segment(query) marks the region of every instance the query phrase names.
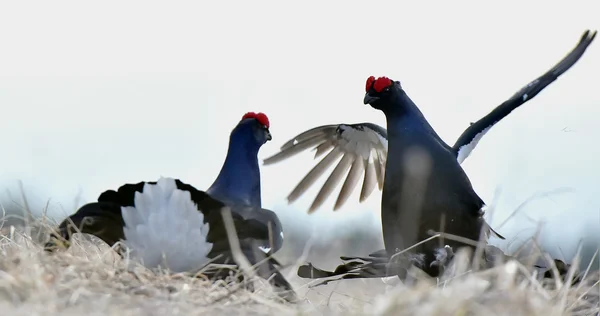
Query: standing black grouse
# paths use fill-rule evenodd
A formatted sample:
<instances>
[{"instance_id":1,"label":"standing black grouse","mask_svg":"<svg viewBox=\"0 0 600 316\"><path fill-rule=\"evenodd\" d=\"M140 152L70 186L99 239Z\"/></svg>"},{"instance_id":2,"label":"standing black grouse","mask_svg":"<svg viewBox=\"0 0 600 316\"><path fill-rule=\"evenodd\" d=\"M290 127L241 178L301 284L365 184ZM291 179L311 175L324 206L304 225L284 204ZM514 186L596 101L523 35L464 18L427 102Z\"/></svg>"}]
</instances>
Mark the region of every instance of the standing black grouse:
<instances>
[{"instance_id":1,"label":"standing black grouse","mask_svg":"<svg viewBox=\"0 0 600 316\"><path fill-rule=\"evenodd\" d=\"M545 74L533 81L487 115L465 130L453 147L448 146L435 132L398 82L384 77L377 79L370 77L367 81L365 103L385 113L387 122L387 130L372 123L331 125L314 128L299 135L282 146L280 152L265 160L265 164L275 163L311 147L316 147L316 157L330 150L327 156L301 181L288 198L290 202L298 198L338 157L343 157L321 189L309 211L313 211L324 201L350 168L334 208L339 208L347 199L359 180L360 174L364 169L364 180L361 195L361 202L371 193L376 181L383 190L382 207L382 224L387 257L393 256L396 252L430 236L429 231L441 231L477 241L481 231L487 233L490 229L482 218L484 203L474 191L470 182L460 165L484 134L495 124L520 105L533 98L577 62L597 34L586 31L581 38L579 44L560 62ZM466 244L451 240L446 242L450 249L433 241L419 245L414 250L418 255L413 258L414 262L432 276L438 275L437 266L442 265L448 250Z\"/></svg>"},{"instance_id":2,"label":"standing black grouse","mask_svg":"<svg viewBox=\"0 0 600 316\"><path fill-rule=\"evenodd\" d=\"M481 232L488 233L489 229L484 219L482 210L484 203L474 190L470 181L457 160L455 154L437 135L417 107L402 88L400 82L384 77L377 78L369 77L367 81L367 92L363 102L381 111L386 115L388 138L388 160L392 162L386 164L381 206L382 226L385 249L390 257L396 253L430 237L430 231L442 230L447 233L477 241ZM413 251L418 255L413 258L414 262L426 272L435 277L438 273L436 266L444 264L445 249L435 240L419 244ZM453 249L469 245L453 240L447 240L446 245Z\"/></svg>"},{"instance_id":3,"label":"standing black grouse","mask_svg":"<svg viewBox=\"0 0 600 316\"><path fill-rule=\"evenodd\" d=\"M160 265L176 272L199 270L209 263L224 264L236 264L227 233L227 227L221 212L228 207L237 235L241 251L251 264L258 265L258 274L268 280L274 273L273 285L284 288L294 298L292 287L276 268L281 265L271 256L281 248L283 241L283 230L277 215L269 210L262 208L260 174L257 155L261 146L271 139L268 118L262 113L248 112L231 133L227 156L218 177L205 193L177 179L161 178L156 182L142 182L122 185L117 191L109 190L102 193L96 202L86 204L59 225L57 234L53 233L45 248L51 252L61 243L69 245L70 236L78 230L83 233L95 235L110 245L122 241L131 252L130 256L151 269ZM211 273L206 273L210 278L225 278L230 273L225 268Z\"/></svg>"}]
</instances>

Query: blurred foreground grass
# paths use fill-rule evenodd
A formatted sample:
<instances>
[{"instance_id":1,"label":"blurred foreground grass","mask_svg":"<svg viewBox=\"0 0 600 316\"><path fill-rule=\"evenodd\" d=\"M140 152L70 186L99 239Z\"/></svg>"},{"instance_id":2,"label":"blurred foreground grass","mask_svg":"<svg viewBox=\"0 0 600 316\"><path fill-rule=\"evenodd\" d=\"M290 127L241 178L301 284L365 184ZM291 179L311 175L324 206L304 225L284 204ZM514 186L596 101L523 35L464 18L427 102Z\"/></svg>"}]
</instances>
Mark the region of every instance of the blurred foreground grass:
<instances>
[{"instance_id":1,"label":"blurred foreground grass","mask_svg":"<svg viewBox=\"0 0 600 316\"><path fill-rule=\"evenodd\" d=\"M0 238L0 312L4 315L207 315L458 315L598 315L600 291L597 272L586 276L586 282L573 286L561 282L539 283L520 263L510 262L484 272L473 272L458 269L452 279L442 282L423 280L409 287L396 280L394 286L387 285L380 279L340 281L309 289L309 281L295 277L296 264L283 270L295 288L301 300L295 304L282 302L263 280L255 280L257 289L253 294L234 283L212 282L182 274L171 275L165 271L152 271L139 267L127 267L127 260L117 256L110 247L98 240L75 235L73 246L69 250L50 255L44 252L41 246L48 228L47 224L38 222L31 226L24 227L4 226ZM279 258L285 262L297 262L297 257Z\"/></svg>"}]
</instances>

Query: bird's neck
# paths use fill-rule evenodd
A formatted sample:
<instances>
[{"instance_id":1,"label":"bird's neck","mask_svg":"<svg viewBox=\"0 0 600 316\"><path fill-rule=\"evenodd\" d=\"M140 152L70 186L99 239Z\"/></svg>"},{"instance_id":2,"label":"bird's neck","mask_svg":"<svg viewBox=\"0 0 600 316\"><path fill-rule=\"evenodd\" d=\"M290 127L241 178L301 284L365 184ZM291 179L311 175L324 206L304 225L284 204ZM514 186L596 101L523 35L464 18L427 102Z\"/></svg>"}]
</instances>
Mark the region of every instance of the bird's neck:
<instances>
[{"instance_id":1,"label":"bird's neck","mask_svg":"<svg viewBox=\"0 0 600 316\"><path fill-rule=\"evenodd\" d=\"M229 146L226 158L221 170L217 178L207 191L210 195L227 203L247 205L261 208L261 192L260 173L257 155L259 150L260 146L254 142L243 139L233 134L230 139Z\"/></svg>"},{"instance_id":2,"label":"bird's neck","mask_svg":"<svg viewBox=\"0 0 600 316\"><path fill-rule=\"evenodd\" d=\"M406 176L405 173L406 164L414 159L406 160L410 157L408 154L413 153L417 155L422 150L428 151L436 146L441 146L442 142L425 118L422 113L404 91L400 91L395 98L385 112L387 124L388 142L388 150L387 161L392 163L386 163L386 173L385 182L394 182L400 177Z\"/></svg>"},{"instance_id":3,"label":"bird's neck","mask_svg":"<svg viewBox=\"0 0 600 316\"><path fill-rule=\"evenodd\" d=\"M394 99L390 100L393 104L383 111L386 117L387 124L388 138L390 142L409 136L406 131L418 129L425 130L433 130L420 110L404 90L400 90L394 95Z\"/></svg>"}]
</instances>

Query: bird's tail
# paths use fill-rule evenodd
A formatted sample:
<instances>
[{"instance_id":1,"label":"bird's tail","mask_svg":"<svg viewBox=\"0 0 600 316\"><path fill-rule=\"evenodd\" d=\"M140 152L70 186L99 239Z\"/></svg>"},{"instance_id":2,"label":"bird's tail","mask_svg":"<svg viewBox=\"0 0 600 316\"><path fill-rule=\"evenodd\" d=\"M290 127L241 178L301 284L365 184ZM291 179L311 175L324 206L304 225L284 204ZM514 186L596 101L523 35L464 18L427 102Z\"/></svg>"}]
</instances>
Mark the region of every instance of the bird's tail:
<instances>
[{"instance_id":1,"label":"bird's tail","mask_svg":"<svg viewBox=\"0 0 600 316\"><path fill-rule=\"evenodd\" d=\"M174 180L170 178L160 178L156 184L146 183L142 192L135 192L134 206L122 207L124 243L130 250L131 257L141 262L145 267L152 268L161 266L175 272L198 270L209 262L208 254L212 248L212 243L207 242L207 236L210 225L204 223L204 217L192 200L189 192L178 189Z\"/></svg>"}]
</instances>

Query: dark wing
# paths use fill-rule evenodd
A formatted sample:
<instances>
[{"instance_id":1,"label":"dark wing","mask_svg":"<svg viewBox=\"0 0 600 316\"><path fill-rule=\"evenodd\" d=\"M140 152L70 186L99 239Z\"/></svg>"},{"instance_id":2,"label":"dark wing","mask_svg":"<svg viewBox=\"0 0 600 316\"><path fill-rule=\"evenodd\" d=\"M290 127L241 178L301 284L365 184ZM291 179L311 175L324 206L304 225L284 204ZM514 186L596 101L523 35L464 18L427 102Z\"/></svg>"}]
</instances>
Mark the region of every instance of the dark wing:
<instances>
[{"instance_id":1,"label":"dark wing","mask_svg":"<svg viewBox=\"0 0 600 316\"><path fill-rule=\"evenodd\" d=\"M259 249L263 252L270 255L276 252L282 247L283 241L283 232L281 223L275 213L265 209L258 210L254 208L233 206L231 209L231 214L238 239L242 242L250 243L254 245L253 247ZM214 244L211 252L208 257L213 257L211 254L223 253L229 251L229 245L227 237L227 233L222 216L219 211L215 212L205 213L205 222L209 222L209 232L207 240Z\"/></svg>"},{"instance_id":2,"label":"dark wing","mask_svg":"<svg viewBox=\"0 0 600 316\"><path fill-rule=\"evenodd\" d=\"M250 220L260 222L266 231L261 240L264 244L260 247L264 250L268 249L267 254L272 254L280 250L283 245L284 234L282 225L276 213L266 209L257 210L251 209L253 210L247 210L245 214L241 214L246 220Z\"/></svg>"},{"instance_id":3,"label":"dark wing","mask_svg":"<svg viewBox=\"0 0 600 316\"><path fill-rule=\"evenodd\" d=\"M346 279L377 278L382 278L394 276L400 274L398 269L406 268L396 264L390 264L387 254L384 256L378 256L379 252L368 255L368 257L339 257L344 263L336 267L334 271L328 271L319 269L315 267L310 263L300 266L297 271L297 275L302 278L313 279L317 279L328 278L312 286L324 285L330 282Z\"/></svg>"},{"instance_id":4,"label":"dark wing","mask_svg":"<svg viewBox=\"0 0 600 316\"><path fill-rule=\"evenodd\" d=\"M280 263L270 255L281 249L283 242L283 235L282 226L276 214L269 210L243 206L230 205L230 212L242 252L251 264L256 268L257 274L271 282L271 284L283 291L283 297L288 300L295 300L295 293L291 285L279 271ZM207 257L215 259L211 263L231 264L235 263L221 209L226 205L204 192L196 189L192 186L176 180L177 189L189 191L192 199L204 215L204 222L209 224L209 231L206 240L214 245ZM212 277L226 277L229 273L226 269L206 274Z\"/></svg>"},{"instance_id":5,"label":"dark wing","mask_svg":"<svg viewBox=\"0 0 600 316\"><path fill-rule=\"evenodd\" d=\"M339 209L348 199L363 175L363 181L360 198L360 202L364 201L371 194L377 182L380 190L383 186L384 173L388 147L386 130L382 127L371 123L362 123L358 124L345 124L320 126L301 133L283 145L278 153L264 160L265 165L273 164L282 161L310 148L315 150L315 158L329 152L300 182L288 196L288 202L292 203L297 199L332 165L341 157L341 159L326 181L313 202L308 212L312 214L330 196L333 190L345 176L345 181L335 203L334 210Z\"/></svg>"},{"instance_id":6,"label":"dark wing","mask_svg":"<svg viewBox=\"0 0 600 316\"><path fill-rule=\"evenodd\" d=\"M382 278L395 276L401 274L402 270L406 270L406 266L402 261L389 262L386 250L381 250L364 257L340 257L344 263L336 267L334 271L328 271L319 269L315 267L310 263L303 265L298 268L297 275L302 278L314 279L329 278L313 285L314 286L324 285L330 282L346 279L367 278ZM487 245L484 250L481 265L482 269L492 268L496 264L501 263L514 258L505 254L498 248L491 245ZM533 268L537 269L541 277L545 279L553 279L552 266L556 268L559 276L565 281L571 266L560 260L555 259L550 267L546 266L533 265ZM572 279L572 285L581 281L581 277L577 275Z\"/></svg>"},{"instance_id":7,"label":"dark wing","mask_svg":"<svg viewBox=\"0 0 600 316\"><path fill-rule=\"evenodd\" d=\"M78 209L76 213L63 220L59 225L57 231L50 233L50 239L45 245L45 250L50 251L56 250L61 244L67 247L70 245L70 239L72 234L79 232L95 235L111 246L124 238L123 227L124 223L122 218L120 206L118 204L107 202L94 202L85 205Z\"/></svg>"},{"instance_id":8,"label":"dark wing","mask_svg":"<svg viewBox=\"0 0 600 316\"><path fill-rule=\"evenodd\" d=\"M487 131L497 123L521 105L534 98L540 92L553 82L560 76L568 70L579 60L593 40L597 31L591 32L588 30L583 33L578 44L572 51L550 70L541 76L534 80L488 114L476 122L471 124L461 135L457 140L453 147L457 155L457 158L460 164L468 157L472 150Z\"/></svg>"}]
</instances>

